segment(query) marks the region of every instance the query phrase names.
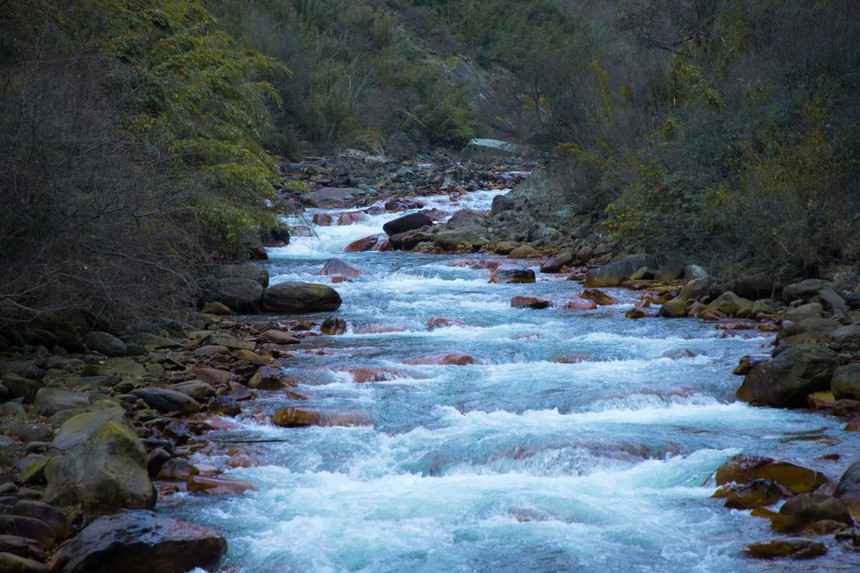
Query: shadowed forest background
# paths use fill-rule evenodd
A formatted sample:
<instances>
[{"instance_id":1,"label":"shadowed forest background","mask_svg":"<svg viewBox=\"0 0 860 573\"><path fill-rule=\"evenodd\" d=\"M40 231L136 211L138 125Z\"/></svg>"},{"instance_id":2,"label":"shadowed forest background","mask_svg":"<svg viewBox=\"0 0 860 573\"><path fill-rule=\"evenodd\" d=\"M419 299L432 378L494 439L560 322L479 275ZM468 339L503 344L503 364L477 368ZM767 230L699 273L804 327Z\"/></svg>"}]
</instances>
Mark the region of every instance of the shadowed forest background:
<instances>
[{"instance_id":1,"label":"shadowed forest background","mask_svg":"<svg viewBox=\"0 0 860 573\"><path fill-rule=\"evenodd\" d=\"M857 189L860 151L860 4L851 0L535 0L82 0L65 3L32 0L0 1L0 323L46 325L60 314L85 311L106 322L167 312L193 304L197 282L212 262L246 258L248 246L280 229L274 212L265 207L281 188L278 160L355 148L405 159L435 148L461 149L472 137L495 137L532 145L550 157L545 184L573 213L601 220L621 251L697 259L719 273L757 272L788 279L853 267L860 256L860 194Z\"/></svg>"}]
</instances>

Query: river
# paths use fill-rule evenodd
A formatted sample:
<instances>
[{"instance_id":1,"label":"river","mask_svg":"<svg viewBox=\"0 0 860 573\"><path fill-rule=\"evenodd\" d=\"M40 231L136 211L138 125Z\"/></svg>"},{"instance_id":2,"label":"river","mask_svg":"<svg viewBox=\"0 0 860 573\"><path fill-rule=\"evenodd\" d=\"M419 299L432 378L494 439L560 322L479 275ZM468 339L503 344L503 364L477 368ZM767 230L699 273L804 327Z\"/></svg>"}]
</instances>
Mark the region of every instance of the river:
<instances>
[{"instance_id":1,"label":"river","mask_svg":"<svg viewBox=\"0 0 860 573\"><path fill-rule=\"evenodd\" d=\"M708 479L719 465L739 452L791 459L838 476L843 465L814 460L823 453L859 446L844 442L830 449L819 440L844 435L839 421L800 412L750 407L733 399L740 379L730 373L743 354L766 351L772 337L754 331L726 337L711 325L696 320L626 319L624 313L636 299L635 292L607 289L621 304L584 311L514 309L509 302L514 295L540 296L562 304L583 288L562 276L539 275L536 285L489 284L487 270L460 265L479 256L444 256L394 252L342 253L345 244L373 233L398 214L377 215L353 226L315 227L316 236L295 238L290 246L270 251L269 269L274 281L297 280L326 282L318 273L324 262L335 256L364 271L362 277L335 286L345 301L337 314L351 325L345 336L309 338L283 366L309 400L293 402L272 391L245 408L248 414L288 406L362 415L367 426L282 429L245 416L238 430L222 433L220 438L268 441L242 446L259 460L259 466L232 470L227 475L253 483L258 491L231 498L186 498L168 511L222 529L230 542L225 571L251 573L326 571L398 572L533 571L631 572L694 571L711 572L783 570L781 565L750 561L740 554L745 543L772 538L767 521L723 508ZM470 194L457 206L444 197L430 198L427 207L488 209L497 190ZM463 366L405 364L413 358L450 352L468 353L477 363ZM828 557L804 564L802 571L849 570L851 558L835 550ZM349 368L383 369L388 380L357 385ZM452 325L429 330L428 321L441 316ZM796 434L818 430L812 437Z\"/></svg>"}]
</instances>

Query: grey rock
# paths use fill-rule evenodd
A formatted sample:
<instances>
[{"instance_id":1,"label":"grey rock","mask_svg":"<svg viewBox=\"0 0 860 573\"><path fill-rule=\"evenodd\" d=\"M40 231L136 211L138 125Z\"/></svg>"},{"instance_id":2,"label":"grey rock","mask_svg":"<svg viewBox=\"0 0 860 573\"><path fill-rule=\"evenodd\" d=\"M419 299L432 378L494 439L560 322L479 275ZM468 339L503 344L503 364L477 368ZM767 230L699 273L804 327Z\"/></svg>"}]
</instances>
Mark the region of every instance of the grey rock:
<instances>
[{"instance_id":1,"label":"grey rock","mask_svg":"<svg viewBox=\"0 0 860 573\"><path fill-rule=\"evenodd\" d=\"M150 387L133 390L131 394L141 399L150 407L162 413L173 412L181 412L186 414L199 412L201 408L199 403L188 395L181 392L164 388Z\"/></svg>"},{"instance_id":2,"label":"grey rock","mask_svg":"<svg viewBox=\"0 0 860 573\"><path fill-rule=\"evenodd\" d=\"M125 355L127 352L127 344L115 336L109 333L101 331L94 331L87 334L84 339L85 343L90 349L105 355L113 357Z\"/></svg>"}]
</instances>

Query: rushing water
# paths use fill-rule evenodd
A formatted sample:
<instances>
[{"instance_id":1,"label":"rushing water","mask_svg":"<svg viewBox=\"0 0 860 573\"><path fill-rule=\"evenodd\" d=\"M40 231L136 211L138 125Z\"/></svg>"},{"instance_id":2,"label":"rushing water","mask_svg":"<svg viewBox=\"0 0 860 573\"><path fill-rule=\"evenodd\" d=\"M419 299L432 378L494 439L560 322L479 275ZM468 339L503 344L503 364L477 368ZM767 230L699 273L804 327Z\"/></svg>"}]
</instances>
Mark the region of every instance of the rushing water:
<instances>
[{"instance_id":1,"label":"rushing water","mask_svg":"<svg viewBox=\"0 0 860 573\"><path fill-rule=\"evenodd\" d=\"M297 238L289 247L271 250L270 271L275 280L326 280L318 274L323 262L336 255L365 272L355 281L335 285L345 301L338 314L352 326L345 336L310 338L284 366L310 400L294 403L273 392L245 409L270 413L284 405L367 416L369 426L286 430L242 418L241 429L221 436L274 441L246 447L262 464L228 472L233 477L253 482L258 491L234 498L188 498L171 511L224 530L230 546L226 570L247 573L325 571L410 572L512 571L703 571L712 572L782 570L786 565L750 562L739 554L745 542L772 537L766 522L712 500L709 475L735 453L780 455L837 475L845 464L815 461L822 453L859 446L844 442L830 449L818 442L798 439L792 433L824 429L819 436L843 436L836 421L803 413L753 408L732 400L739 379L730 374L740 355L765 349L771 338L755 334L724 338L714 327L692 320L624 319L634 294L610 290L622 303L592 311L522 310L509 307L512 295L535 295L563 303L581 289L577 283L541 274L536 285L490 285L487 271L451 265L462 258L400 253L341 253L348 242L381 231L382 224L398 215L384 214L354 226L316 227L317 237ZM419 366L405 364L416 357L449 352L470 353L479 363L466 366ZM429 208L487 208L496 191L471 194L455 207L444 197L430 198ZM828 557L803 565L803 570L850 570L853 557L835 548ZM385 368L391 380L356 385L348 369L358 367ZM436 316L456 321L452 326L428 330L426 322ZM400 332L359 334L381 326L399 328ZM578 362L563 364L554 360L572 355Z\"/></svg>"}]
</instances>

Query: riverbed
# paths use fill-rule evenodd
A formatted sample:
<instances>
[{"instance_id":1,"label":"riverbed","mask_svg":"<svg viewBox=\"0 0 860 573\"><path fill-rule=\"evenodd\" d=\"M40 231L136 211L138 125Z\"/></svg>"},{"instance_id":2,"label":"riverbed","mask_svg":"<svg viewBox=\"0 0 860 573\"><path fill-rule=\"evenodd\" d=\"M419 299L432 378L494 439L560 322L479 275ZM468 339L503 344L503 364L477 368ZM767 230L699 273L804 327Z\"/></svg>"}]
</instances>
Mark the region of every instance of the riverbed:
<instances>
[{"instance_id":1,"label":"riverbed","mask_svg":"<svg viewBox=\"0 0 860 573\"><path fill-rule=\"evenodd\" d=\"M563 276L539 274L536 284L490 284L483 255L449 256L394 252L343 253L349 242L382 231L382 224L404 213L382 213L354 225L315 227L311 236L295 238L288 247L270 250L268 267L274 283L291 280L327 282L318 272L334 256L363 271L361 277L335 285L344 303L337 315L350 325L345 335L308 338L283 365L307 400L289 400L280 392L263 393L238 421L239 428L215 436L220 440L236 440L259 464L229 471L230 476L253 483L257 490L234 498L186 498L168 511L223 530L230 545L224 570L239 573L330 571L394 572L539 571L625 572L700 571L782 571L789 565L750 561L740 554L745 544L774 537L767 521L725 508L713 495L713 470L736 453L780 457L838 476L848 463L817 460L824 453L858 451L860 441L843 433L838 420L803 412L750 407L733 399L740 379L730 373L742 355L768 351L773 337L753 330L727 334L700 320L626 319L639 295L622 289L606 289L619 303L584 312L561 309L583 287ZM353 427L277 428L252 415L293 405L364 421ZM425 207L451 212L463 208L486 210L499 191L473 192L455 204L446 196L424 198ZM835 546L828 556L790 569L807 571L851 570L857 559ZM547 310L512 309L510 299L518 295L544 297L555 304ZM452 352L467 354L475 363L464 365L413 364ZM355 368L372 370L375 381L356 383Z\"/></svg>"}]
</instances>

